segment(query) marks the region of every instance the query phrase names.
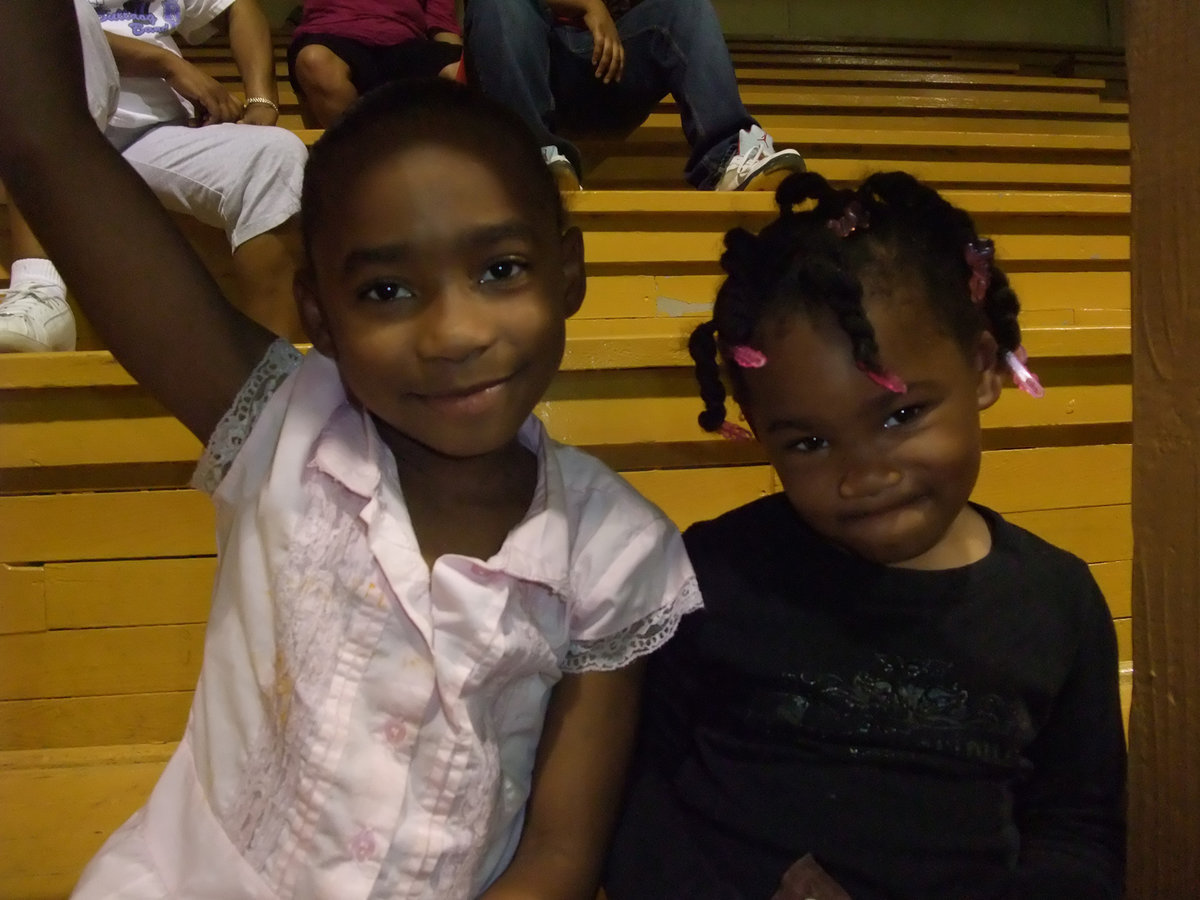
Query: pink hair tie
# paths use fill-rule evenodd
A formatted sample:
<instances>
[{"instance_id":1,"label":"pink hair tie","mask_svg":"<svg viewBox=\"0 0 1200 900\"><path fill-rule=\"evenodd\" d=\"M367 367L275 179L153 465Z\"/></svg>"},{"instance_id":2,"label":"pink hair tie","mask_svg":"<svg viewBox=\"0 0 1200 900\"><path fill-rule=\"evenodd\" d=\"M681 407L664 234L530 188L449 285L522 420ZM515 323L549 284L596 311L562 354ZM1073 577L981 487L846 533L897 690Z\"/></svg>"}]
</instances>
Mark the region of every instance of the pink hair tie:
<instances>
[{"instance_id":1,"label":"pink hair tie","mask_svg":"<svg viewBox=\"0 0 1200 900\"><path fill-rule=\"evenodd\" d=\"M875 383L881 387L894 393L900 394L907 392L907 387L905 383L899 376L894 373L888 372L877 372L873 371L863 364L858 362L857 367Z\"/></svg>"},{"instance_id":2,"label":"pink hair tie","mask_svg":"<svg viewBox=\"0 0 1200 900\"><path fill-rule=\"evenodd\" d=\"M1004 359L1010 371L1014 384L1021 390L1037 400L1044 397L1045 391L1038 378L1025 364L1027 360L1027 354L1023 346L1019 346L1016 351L1010 351L1005 354Z\"/></svg>"},{"instance_id":3,"label":"pink hair tie","mask_svg":"<svg viewBox=\"0 0 1200 900\"><path fill-rule=\"evenodd\" d=\"M741 426L726 420L720 426L717 431L720 436L728 440L742 442L754 440L753 434L747 429Z\"/></svg>"},{"instance_id":4,"label":"pink hair tie","mask_svg":"<svg viewBox=\"0 0 1200 900\"><path fill-rule=\"evenodd\" d=\"M857 230L865 230L869 225L869 215L860 202L856 198L848 203L841 217L827 221L827 227L836 233L839 237L844 238L848 237Z\"/></svg>"},{"instance_id":5,"label":"pink hair tie","mask_svg":"<svg viewBox=\"0 0 1200 900\"><path fill-rule=\"evenodd\" d=\"M760 351L748 345L734 345L729 349L733 360L740 368L761 368L765 366L768 358Z\"/></svg>"},{"instance_id":6,"label":"pink hair tie","mask_svg":"<svg viewBox=\"0 0 1200 900\"><path fill-rule=\"evenodd\" d=\"M964 252L964 257L972 272L968 285L971 298L976 305L980 305L984 302L990 282L992 262L994 258L994 242L989 239L979 239L967 243Z\"/></svg>"}]
</instances>

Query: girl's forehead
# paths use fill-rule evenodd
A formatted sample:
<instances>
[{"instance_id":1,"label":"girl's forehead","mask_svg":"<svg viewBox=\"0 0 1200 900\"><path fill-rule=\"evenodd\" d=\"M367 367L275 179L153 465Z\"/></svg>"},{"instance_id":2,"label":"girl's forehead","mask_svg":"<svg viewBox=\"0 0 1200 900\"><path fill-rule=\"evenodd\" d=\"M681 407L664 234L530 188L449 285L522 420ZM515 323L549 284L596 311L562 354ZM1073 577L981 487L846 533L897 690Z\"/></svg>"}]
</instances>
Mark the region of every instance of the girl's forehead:
<instances>
[{"instance_id":1,"label":"girl's forehead","mask_svg":"<svg viewBox=\"0 0 1200 900\"><path fill-rule=\"evenodd\" d=\"M379 170L374 177L364 173L356 188L341 193L331 216L323 218L311 244L312 264L323 278L353 277L354 271L373 261L381 265L443 265L478 264L480 253L489 253L502 246L520 248L522 253L553 254L557 245L557 230L525 205L518 204L502 184L481 167L455 170L449 157L442 168L414 172Z\"/></svg>"},{"instance_id":2,"label":"girl's forehead","mask_svg":"<svg viewBox=\"0 0 1200 900\"><path fill-rule=\"evenodd\" d=\"M466 191L483 201L507 207L509 218L520 220L534 229L558 230L556 211L540 198L532 174L505 158L512 155L504 152L484 153L482 149L450 141L422 140L405 142L388 150L366 148L365 152L351 153L324 191L333 202L326 204L333 210L341 208L345 216L356 211L345 206L348 201L362 206L395 203L406 204L434 199L430 213L435 216L449 213L449 206L436 203L440 196L448 201Z\"/></svg>"}]
</instances>

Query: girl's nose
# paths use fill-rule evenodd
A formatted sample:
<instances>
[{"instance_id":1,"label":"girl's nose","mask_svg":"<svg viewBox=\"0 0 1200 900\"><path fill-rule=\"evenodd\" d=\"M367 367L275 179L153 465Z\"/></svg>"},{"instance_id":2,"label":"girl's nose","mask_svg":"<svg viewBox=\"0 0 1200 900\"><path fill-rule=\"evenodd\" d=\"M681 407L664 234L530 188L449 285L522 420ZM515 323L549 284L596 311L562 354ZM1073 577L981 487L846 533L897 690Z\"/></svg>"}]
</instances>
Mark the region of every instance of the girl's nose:
<instances>
[{"instance_id":1,"label":"girl's nose","mask_svg":"<svg viewBox=\"0 0 1200 900\"><path fill-rule=\"evenodd\" d=\"M457 288L448 288L432 300L423 311L420 319L416 350L422 359L458 362L469 359L486 349L494 340L494 323L487 304L468 290Z\"/></svg>"},{"instance_id":2,"label":"girl's nose","mask_svg":"<svg viewBox=\"0 0 1200 900\"><path fill-rule=\"evenodd\" d=\"M842 499L859 499L874 496L898 485L902 477L900 471L885 459L859 460L846 468L839 484L839 494Z\"/></svg>"}]
</instances>

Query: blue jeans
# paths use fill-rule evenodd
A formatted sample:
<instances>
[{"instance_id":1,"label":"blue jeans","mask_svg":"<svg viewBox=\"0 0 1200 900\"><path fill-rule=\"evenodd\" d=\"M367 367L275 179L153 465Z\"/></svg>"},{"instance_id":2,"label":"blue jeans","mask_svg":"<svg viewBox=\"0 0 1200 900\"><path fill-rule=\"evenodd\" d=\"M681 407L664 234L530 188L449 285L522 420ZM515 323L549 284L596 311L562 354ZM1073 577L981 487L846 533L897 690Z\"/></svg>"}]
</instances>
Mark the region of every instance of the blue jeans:
<instances>
[{"instance_id":1,"label":"blue jeans","mask_svg":"<svg viewBox=\"0 0 1200 900\"><path fill-rule=\"evenodd\" d=\"M515 110L534 132L541 146L555 144L580 172L581 156L575 146L555 133L560 128L592 132L630 131L640 124L667 93L672 94L680 109L683 131L692 151L684 172L687 181L697 188L712 189L736 149L739 132L755 124L741 101L732 64L716 15L709 0L643 0L616 22L626 54L623 80L605 85L594 77L591 61L593 42L588 29L557 22L541 0L467 0L464 23L469 81Z\"/></svg>"}]
</instances>

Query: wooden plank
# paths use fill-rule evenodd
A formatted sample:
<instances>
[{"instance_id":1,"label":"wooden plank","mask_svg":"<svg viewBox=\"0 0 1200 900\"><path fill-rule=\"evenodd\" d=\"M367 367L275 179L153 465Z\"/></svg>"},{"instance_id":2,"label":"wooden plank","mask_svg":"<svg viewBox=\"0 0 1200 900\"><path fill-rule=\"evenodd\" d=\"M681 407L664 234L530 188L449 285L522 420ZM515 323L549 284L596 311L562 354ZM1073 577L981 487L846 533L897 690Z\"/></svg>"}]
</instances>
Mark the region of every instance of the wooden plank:
<instances>
[{"instance_id":1,"label":"wooden plank","mask_svg":"<svg viewBox=\"0 0 1200 900\"><path fill-rule=\"evenodd\" d=\"M178 559L148 559L48 564L45 568L45 586L46 628L57 629L204 623L208 618L217 558L209 556Z\"/></svg>"},{"instance_id":2,"label":"wooden plank","mask_svg":"<svg viewBox=\"0 0 1200 900\"><path fill-rule=\"evenodd\" d=\"M201 664L204 633L204 625L173 625L55 631L32 634L0 635L0 657L6 661L0 672L0 700L12 700L191 690L194 686Z\"/></svg>"},{"instance_id":3,"label":"wooden plank","mask_svg":"<svg viewBox=\"0 0 1200 900\"><path fill-rule=\"evenodd\" d=\"M587 385L569 376L577 373L562 373L552 386L548 398L535 410L556 438L570 444L589 445L688 440L696 432L695 418L700 408L690 371L682 370L639 370L626 373L587 373ZM1046 397L1037 402L1012 388L1005 391L1003 400L984 414L985 428L1002 428L1130 422L1130 389L1128 384L1056 384L1047 380Z\"/></svg>"},{"instance_id":4,"label":"wooden plank","mask_svg":"<svg viewBox=\"0 0 1200 900\"><path fill-rule=\"evenodd\" d=\"M680 214L687 213L725 214L729 213L760 214L764 223L777 211L771 192L712 192L669 190L615 190L584 190L563 195L566 206L573 214L615 214L624 218L636 213ZM1087 215L1120 217L1122 233L1127 233L1130 198L1129 191L1097 192L1047 189L1043 190L1005 188L1001 189L951 189L943 192L944 199L975 215L1003 213L1050 216L1057 220L1064 216Z\"/></svg>"},{"instance_id":5,"label":"wooden plank","mask_svg":"<svg viewBox=\"0 0 1200 900\"><path fill-rule=\"evenodd\" d=\"M735 67L750 66L786 66L836 68L843 67L893 69L913 71L1000 72L1019 72L1019 63L1008 61L966 61L946 59L918 58L908 58L888 55L869 56L813 52L790 49L777 50L756 49L735 51L732 55Z\"/></svg>"},{"instance_id":6,"label":"wooden plank","mask_svg":"<svg viewBox=\"0 0 1200 900\"><path fill-rule=\"evenodd\" d=\"M1111 154L1126 153L1129 148L1128 132L1123 122L1072 121L1049 123L1023 118L968 118L957 116L941 116L924 119L895 115L855 115L833 112L785 111L776 109L755 116L777 145L795 147L807 155L817 146L826 154L834 147L906 148L921 157L931 149L957 148L995 155L999 151L1079 151ZM585 132L571 133L587 157L595 155L632 155L654 145L667 145L672 151L686 156L687 150L677 113L655 113L630 134L616 139Z\"/></svg>"},{"instance_id":7,"label":"wooden plank","mask_svg":"<svg viewBox=\"0 0 1200 900\"><path fill-rule=\"evenodd\" d=\"M1036 401L1010 386L1006 388L1001 402L983 413L984 428L1028 427L1129 422L1132 416L1131 387L1127 384L1073 385L1047 385L1045 399Z\"/></svg>"},{"instance_id":8,"label":"wooden plank","mask_svg":"<svg viewBox=\"0 0 1200 900\"><path fill-rule=\"evenodd\" d=\"M1133 653L1132 618L1122 618L1113 620L1117 636L1118 652L1118 659L1124 664L1132 665ZM1123 691L1126 725L1128 728L1129 698L1127 693Z\"/></svg>"},{"instance_id":9,"label":"wooden plank","mask_svg":"<svg viewBox=\"0 0 1200 900\"><path fill-rule=\"evenodd\" d=\"M1031 327L1023 329L1022 336L1025 347L1035 356L1044 358L1100 356L1128 356L1130 343L1128 317L1123 325L1075 325L1068 327ZM1110 373L1107 378L1124 384L1129 382L1128 370L1117 373Z\"/></svg>"},{"instance_id":10,"label":"wooden plank","mask_svg":"<svg viewBox=\"0 0 1200 900\"><path fill-rule=\"evenodd\" d=\"M33 390L45 388L107 386L120 386L137 384L108 351L78 351L71 353L28 353L0 354L0 390Z\"/></svg>"},{"instance_id":11,"label":"wooden plank","mask_svg":"<svg viewBox=\"0 0 1200 900\"><path fill-rule=\"evenodd\" d=\"M859 75L852 84L815 84L800 80L784 85L778 83L760 84L755 72L778 70L780 61L789 69L818 70L831 58L790 55L778 61L757 59L758 65L751 67L747 58L741 67L747 78L739 87L744 104L753 110L761 106L795 106L948 109L1036 113L1085 113L1100 116L1124 117L1128 115L1128 104L1102 99L1097 91L1048 90L1028 91L993 86L987 89L936 79L933 84L920 80L890 80L881 86L868 83L869 72L898 68L905 70L929 68L957 72L981 71L978 67L929 64L896 67L885 60L858 60ZM209 60L201 68L217 81L241 82L235 63ZM276 76L286 84L286 64L278 60L275 65ZM1011 65L983 70L1016 72ZM241 99L242 93L236 87L231 92ZM843 70L850 68L839 61Z\"/></svg>"},{"instance_id":12,"label":"wooden plank","mask_svg":"<svg viewBox=\"0 0 1200 900\"><path fill-rule=\"evenodd\" d=\"M612 231L584 230L585 257L590 266L609 264L639 264L704 263L715 265L723 250L723 232L664 231ZM998 257L1010 263L1041 260L1104 262L1112 261L1127 262L1129 258L1129 238L1125 235L1053 235L993 234Z\"/></svg>"},{"instance_id":13,"label":"wooden plank","mask_svg":"<svg viewBox=\"0 0 1200 900\"><path fill-rule=\"evenodd\" d=\"M1065 306L1072 309L1095 308L1128 310L1130 306L1130 276L1128 271L1070 272L1018 272L1009 273L1010 282L1020 299L1023 312L1033 309L1043 309Z\"/></svg>"},{"instance_id":14,"label":"wooden plank","mask_svg":"<svg viewBox=\"0 0 1200 900\"><path fill-rule=\"evenodd\" d=\"M721 276L712 274L700 276L676 275L620 277L600 276L595 280L603 286L598 296L632 293L631 306L618 312L634 311L638 316L646 316L647 297L652 296L657 317L608 319L600 311L568 321L567 359L563 369L570 371L585 366L592 368L625 368L626 349L618 349L606 358L595 345L597 337L643 336L651 342L665 339L675 341L701 318L706 317ZM0 354L0 391L34 391L44 389L118 387L136 384L106 350L41 354ZM1108 328L1081 327L1077 328L1028 329L1026 344L1034 354L1103 355L1128 352L1128 334ZM1120 287L1127 282L1128 273L1104 273L1113 277L1094 280L1084 279L1085 284L1107 284L1108 290L1099 301L1120 297ZM1013 275L1023 282L1028 278L1047 292L1074 276L1057 279L1048 277L1051 273ZM680 346L662 348L667 365L689 365ZM0 444L0 453L13 454L19 452ZM306 352L308 345L297 345Z\"/></svg>"},{"instance_id":15,"label":"wooden plank","mask_svg":"<svg viewBox=\"0 0 1200 900\"><path fill-rule=\"evenodd\" d=\"M89 560L148 557L206 556L214 552L212 509L206 496L190 490L143 491L0 497L0 546L10 562ZM549 422L556 433L571 433L600 442L615 442L621 435L595 425L594 414L595 402L583 400L559 407ZM627 416L651 415L656 420L668 413L676 420L677 434L695 433L696 401L689 395L665 404L661 401L648 412L635 401L605 409L605 415L621 411ZM1022 402L1022 395L1004 399L998 408ZM1011 426L1020 419L1001 419L998 424ZM1095 415L1092 419L1119 420L1117 416ZM652 434L663 430L657 422L648 429ZM634 435L638 440L647 438L644 430ZM1079 416L1077 421L1087 421L1089 417ZM1099 557L1097 561L1120 557ZM91 523L104 523L99 529Z\"/></svg>"},{"instance_id":16,"label":"wooden plank","mask_svg":"<svg viewBox=\"0 0 1200 900\"><path fill-rule=\"evenodd\" d=\"M765 223L776 208L771 192L709 192L678 190L610 190L583 190L566 194L563 199L569 210L581 214L615 214L624 218L634 213L682 214L687 213L725 214L730 213L759 214ZM974 214L1001 213L1040 215L1055 217L1087 215L1122 217L1122 230L1127 232L1130 201L1129 191L1094 191L1014 188L993 189L948 189L942 193L948 201ZM198 227L192 230L197 234L205 233ZM914 127L912 123L904 123L904 127Z\"/></svg>"},{"instance_id":17,"label":"wooden plank","mask_svg":"<svg viewBox=\"0 0 1200 900\"><path fill-rule=\"evenodd\" d=\"M1195 897L1200 882L1200 699L1200 405L1200 373L1195 356L1200 337L1196 284L1200 276L1200 233L1195 226L1200 198L1195 162L1200 156L1200 109L1195 96L1200 77L1200 4L1146 0L1126 5L1133 138L1136 184L1132 219L1137 242L1133 303L1138 325L1133 352L1138 419L1134 424L1134 524L1137 552L1134 564L1134 697L1131 722L1128 897L1132 900Z\"/></svg>"},{"instance_id":18,"label":"wooden plank","mask_svg":"<svg viewBox=\"0 0 1200 900\"><path fill-rule=\"evenodd\" d=\"M0 447L0 468L41 467L76 465L83 458L94 464L198 459L203 448L198 440L173 417L164 416L156 418L79 420L35 422L0 425L3 443Z\"/></svg>"},{"instance_id":19,"label":"wooden plank","mask_svg":"<svg viewBox=\"0 0 1200 900\"><path fill-rule=\"evenodd\" d=\"M0 896L6 900L35 900L66 897L84 866L112 831L143 803L166 762L168 748L149 747L139 752L106 755L92 750L90 763L82 753L73 765L56 765L52 754L42 754L45 766L9 764L0 769L0 810L19 810L21 814L0 816Z\"/></svg>"},{"instance_id":20,"label":"wooden plank","mask_svg":"<svg viewBox=\"0 0 1200 900\"><path fill-rule=\"evenodd\" d=\"M838 86L884 87L901 86L957 91L1026 91L1030 93L1101 96L1107 87L1107 79L1096 77L1074 77L1004 71L911 70L848 66L839 68L759 65L734 66L739 85ZM197 66L212 77L235 86L231 92L241 99L240 79L231 59L209 55L195 58ZM278 85L278 102L281 107L295 107L300 100L286 79Z\"/></svg>"},{"instance_id":21,"label":"wooden plank","mask_svg":"<svg viewBox=\"0 0 1200 900\"><path fill-rule=\"evenodd\" d=\"M849 67L840 69L825 69L788 66L734 67L739 84L838 84L847 83L879 86L899 84L947 88L1027 90L1031 91L1096 94L1104 90L1107 81L1099 78L1080 78L1000 72L932 71L899 71Z\"/></svg>"},{"instance_id":22,"label":"wooden plank","mask_svg":"<svg viewBox=\"0 0 1200 900\"><path fill-rule=\"evenodd\" d=\"M648 319L658 316L681 318L706 316L723 278L721 274L691 275L648 275L592 275L588 279L586 300L568 328L586 319ZM1070 272L1054 271L1010 271L1010 282L1020 298L1023 327L1031 324L1031 313L1044 310L1068 310L1072 314L1087 309L1129 310L1129 271ZM585 332L583 325L570 338L581 338ZM1072 317L1065 324L1075 322Z\"/></svg>"},{"instance_id":23,"label":"wooden plank","mask_svg":"<svg viewBox=\"0 0 1200 900\"><path fill-rule=\"evenodd\" d=\"M46 629L46 610L43 571L37 567L17 567L0 564L0 635L42 631Z\"/></svg>"},{"instance_id":24,"label":"wooden plank","mask_svg":"<svg viewBox=\"0 0 1200 900\"><path fill-rule=\"evenodd\" d=\"M694 470L662 470L626 473L625 477L638 491L665 511L682 531L697 521L706 520L772 492L775 488L773 471L768 465L728 467Z\"/></svg>"},{"instance_id":25,"label":"wooden plank","mask_svg":"<svg viewBox=\"0 0 1200 900\"><path fill-rule=\"evenodd\" d=\"M1126 444L1068 447L1049 447L984 452L979 481L972 496L975 501L994 508L1006 515L1020 511L1126 504L1130 503L1131 447Z\"/></svg>"},{"instance_id":26,"label":"wooden plank","mask_svg":"<svg viewBox=\"0 0 1200 900\"><path fill-rule=\"evenodd\" d=\"M1131 614L1132 572L1132 559L1092 564L1090 569L1106 599L1115 618L1129 618ZM1130 659L1130 656L1123 656L1122 659Z\"/></svg>"},{"instance_id":27,"label":"wooden plank","mask_svg":"<svg viewBox=\"0 0 1200 900\"><path fill-rule=\"evenodd\" d=\"M588 341L578 334L563 369L537 411L556 438L572 444L589 445L717 440L699 433L694 420L699 403L683 341L697 320L664 318L659 320L588 320ZM1036 401L1010 389L1002 402L983 414L986 428L1065 426L1129 422L1132 413L1127 369L1123 363L1101 364L1088 358L1127 353L1128 327L1029 329L1025 340L1047 387L1046 398ZM200 447L177 420L164 416L151 419L105 419L93 421L35 422L0 426L0 473L12 468L12 476L0 474L0 483L10 491L20 491L23 467L33 458L42 466L71 467L195 462ZM9 497L3 503L31 503L33 518L49 499ZM54 552L52 557L29 556L10 561L41 561L66 558ZM123 518L115 521L145 530L153 524ZM1069 353L1082 355L1078 365L1061 358Z\"/></svg>"},{"instance_id":28,"label":"wooden plank","mask_svg":"<svg viewBox=\"0 0 1200 900\"><path fill-rule=\"evenodd\" d=\"M203 556L215 553L215 544L212 505L206 496L193 490L171 490L0 497L0 553L6 562L42 562L150 557Z\"/></svg>"},{"instance_id":29,"label":"wooden plank","mask_svg":"<svg viewBox=\"0 0 1200 900\"><path fill-rule=\"evenodd\" d=\"M871 172L903 169L936 186L1010 185L1015 188L1092 186L1102 188L1129 188L1129 166L1113 164L996 162L967 160L931 160L916 158L882 158L878 157L848 158L828 154L818 147L806 149L805 156L809 167L837 183L858 183ZM591 190L645 185L682 184L682 169L685 158L622 156L602 160L584 175L585 183Z\"/></svg>"},{"instance_id":30,"label":"wooden plank","mask_svg":"<svg viewBox=\"0 0 1200 900\"><path fill-rule=\"evenodd\" d=\"M206 620L216 563L215 556L191 559L144 559L52 564L23 572L45 572L50 612L33 631L137 625L202 623ZM1050 447L984 452L980 481L971 499L1010 513L1021 510L1080 507L1093 500L1097 506L1130 502L1130 446L1116 444L1072 447ZM1096 564L1092 570L1114 606L1114 615L1129 615L1130 574L1128 562ZM696 490L711 483L708 469L692 469L673 476L676 481L693 480ZM739 466L712 470L729 473ZM642 475L626 473L628 479Z\"/></svg>"},{"instance_id":31,"label":"wooden plank","mask_svg":"<svg viewBox=\"0 0 1200 900\"><path fill-rule=\"evenodd\" d=\"M929 113L943 110L994 113L1048 115L1069 114L1124 119L1129 113L1128 103L1103 99L1099 95L1043 92L956 90L943 87L918 88L910 87L830 86L826 87L745 85L740 87L740 94L745 105L752 111L774 107L802 108L877 109L918 110Z\"/></svg>"},{"instance_id":32,"label":"wooden plank","mask_svg":"<svg viewBox=\"0 0 1200 900\"><path fill-rule=\"evenodd\" d=\"M1071 509L1018 512L1005 516L1012 522L1033 532L1053 544L1074 553L1090 563L1128 560L1132 558L1132 531L1129 504Z\"/></svg>"},{"instance_id":33,"label":"wooden plank","mask_svg":"<svg viewBox=\"0 0 1200 900\"><path fill-rule=\"evenodd\" d=\"M0 701L0 751L169 741L178 740L183 733L191 703L194 684L186 689L172 692L145 692L112 696L46 698Z\"/></svg>"}]
</instances>

